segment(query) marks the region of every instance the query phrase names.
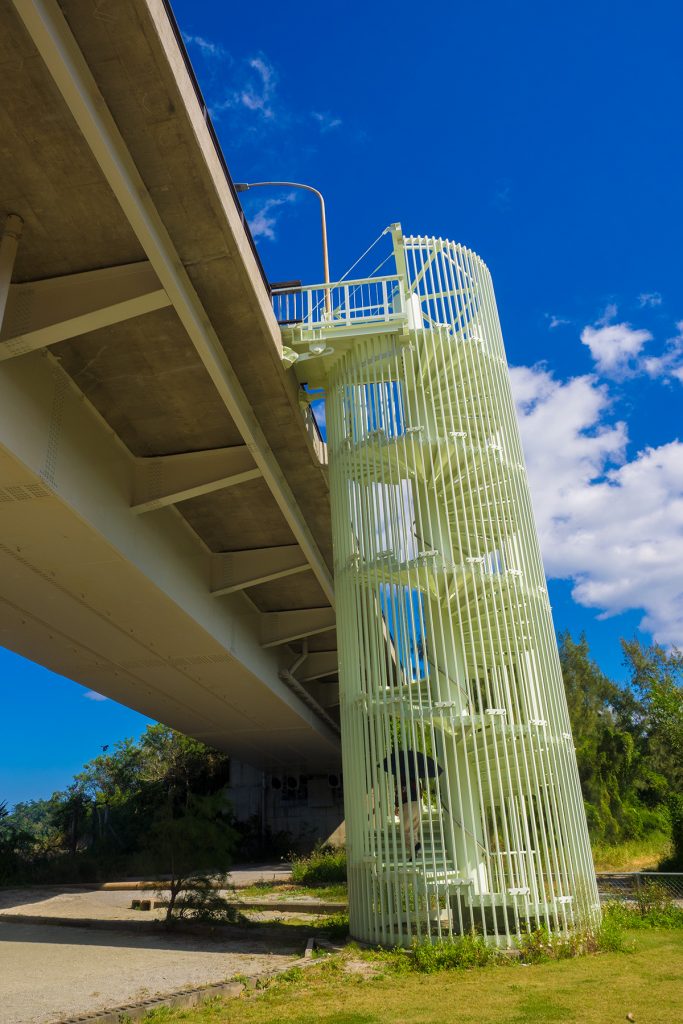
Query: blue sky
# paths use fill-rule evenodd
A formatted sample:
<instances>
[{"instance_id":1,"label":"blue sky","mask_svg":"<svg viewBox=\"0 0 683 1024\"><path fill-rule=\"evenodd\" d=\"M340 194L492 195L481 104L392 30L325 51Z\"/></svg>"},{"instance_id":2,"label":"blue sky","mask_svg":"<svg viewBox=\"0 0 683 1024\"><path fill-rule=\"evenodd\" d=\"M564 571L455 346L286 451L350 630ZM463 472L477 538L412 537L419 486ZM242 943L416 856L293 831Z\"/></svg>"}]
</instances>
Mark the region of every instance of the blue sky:
<instances>
[{"instance_id":1,"label":"blue sky","mask_svg":"<svg viewBox=\"0 0 683 1024\"><path fill-rule=\"evenodd\" d=\"M290 179L317 185L327 198L332 278L340 276L389 222L400 220L408 233L441 235L465 243L483 256L492 271L516 395L557 628L584 629L604 670L623 678L617 639L642 628L642 638L683 645L683 446L680 442L683 389L683 297L680 279L683 144L680 73L681 7L672 3L507 3L347 4L336 13L312 3L242 5L176 0L174 7L234 180ZM106 743L143 730L145 719L110 702L89 699L82 688L0 652L5 698L0 734L0 800L48 795ZM321 280L318 213L313 197L262 188L242 197L270 280Z\"/></svg>"}]
</instances>

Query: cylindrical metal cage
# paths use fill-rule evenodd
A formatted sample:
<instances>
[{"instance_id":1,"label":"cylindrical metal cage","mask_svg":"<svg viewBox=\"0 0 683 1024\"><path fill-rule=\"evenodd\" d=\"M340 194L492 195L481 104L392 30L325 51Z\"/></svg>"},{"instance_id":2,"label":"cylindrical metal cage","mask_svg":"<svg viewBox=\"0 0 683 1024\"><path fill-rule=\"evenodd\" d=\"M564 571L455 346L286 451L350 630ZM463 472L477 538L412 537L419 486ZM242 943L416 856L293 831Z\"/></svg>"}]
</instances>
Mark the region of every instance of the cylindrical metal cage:
<instances>
[{"instance_id":1,"label":"cylindrical metal cage","mask_svg":"<svg viewBox=\"0 0 683 1024\"><path fill-rule=\"evenodd\" d=\"M554 632L490 274L480 258L464 247L438 238L398 238L396 254L399 285L392 296L393 313L403 312L402 326L382 332L366 324L332 366L327 391L327 421L334 536L351 933L359 939L393 945L475 931L502 945L543 924L556 933L598 919L599 903Z\"/></svg>"}]
</instances>

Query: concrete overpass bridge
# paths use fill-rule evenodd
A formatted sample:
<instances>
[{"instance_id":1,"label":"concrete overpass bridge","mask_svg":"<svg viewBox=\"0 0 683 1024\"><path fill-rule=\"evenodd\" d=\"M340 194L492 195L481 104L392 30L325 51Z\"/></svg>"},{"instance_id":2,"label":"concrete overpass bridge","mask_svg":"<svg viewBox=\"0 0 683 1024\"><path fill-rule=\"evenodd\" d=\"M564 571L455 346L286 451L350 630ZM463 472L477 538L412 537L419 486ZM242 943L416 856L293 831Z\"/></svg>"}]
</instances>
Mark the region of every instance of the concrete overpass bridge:
<instances>
[{"instance_id":1,"label":"concrete overpass bridge","mask_svg":"<svg viewBox=\"0 0 683 1024\"><path fill-rule=\"evenodd\" d=\"M105 8L80 0L2 0L1 205L6 212L0 268L0 641L14 650L233 754L249 765L313 773L312 806L334 806L341 721L352 935L392 945L477 931L501 946L544 924L555 934L597 923L599 905L562 678L491 277L481 258L455 242L392 231L394 272L367 280L273 290L280 323L169 12L160 0L124 0ZM323 446L301 398L304 384L325 387L330 459L329 494Z\"/></svg>"},{"instance_id":2,"label":"concrete overpass bridge","mask_svg":"<svg viewBox=\"0 0 683 1024\"><path fill-rule=\"evenodd\" d=\"M160 0L121 0L102 7L85 0L0 0L0 213L3 223L0 270L0 644L43 665L257 766L337 770L339 762L337 665L329 503L324 448L292 373L283 367L281 337L263 272L169 8Z\"/></svg>"}]
</instances>

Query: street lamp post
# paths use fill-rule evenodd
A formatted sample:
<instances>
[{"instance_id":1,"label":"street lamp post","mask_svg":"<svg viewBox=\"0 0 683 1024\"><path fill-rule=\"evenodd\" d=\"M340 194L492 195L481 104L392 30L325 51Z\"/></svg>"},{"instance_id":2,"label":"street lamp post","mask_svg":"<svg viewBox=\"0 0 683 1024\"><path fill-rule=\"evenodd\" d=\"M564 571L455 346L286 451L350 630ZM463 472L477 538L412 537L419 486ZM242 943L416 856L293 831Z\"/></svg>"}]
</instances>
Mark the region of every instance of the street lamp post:
<instances>
[{"instance_id":1,"label":"street lamp post","mask_svg":"<svg viewBox=\"0 0 683 1024\"><path fill-rule=\"evenodd\" d=\"M283 187L301 189L312 193L317 196L320 204L322 236L322 246L324 277L325 291L324 298L325 312L329 315L331 311L330 283L326 215L324 198L320 191L308 185L299 183L282 181L266 181L253 183L235 183L236 192L243 192L256 187Z\"/></svg>"}]
</instances>

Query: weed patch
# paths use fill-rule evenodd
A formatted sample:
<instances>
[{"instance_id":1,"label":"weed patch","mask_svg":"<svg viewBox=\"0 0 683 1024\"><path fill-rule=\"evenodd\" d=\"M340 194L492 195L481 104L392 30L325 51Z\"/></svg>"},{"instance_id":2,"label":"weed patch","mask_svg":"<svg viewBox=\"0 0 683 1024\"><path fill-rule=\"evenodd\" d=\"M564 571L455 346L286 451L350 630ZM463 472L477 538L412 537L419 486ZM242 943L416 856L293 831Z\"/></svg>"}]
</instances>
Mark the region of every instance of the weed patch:
<instances>
[{"instance_id":1,"label":"weed patch","mask_svg":"<svg viewBox=\"0 0 683 1024\"><path fill-rule=\"evenodd\" d=\"M612 953L625 953L633 951L633 944L627 941L622 923L605 913L595 937L595 948L597 952Z\"/></svg>"},{"instance_id":2,"label":"weed patch","mask_svg":"<svg viewBox=\"0 0 683 1024\"><path fill-rule=\"evenodd\" d=\"M343 882L332 884L292 884L288 882L257 882L250 886L238 889L236 893L238 898L261 898L276 897L285 899L303 896L311 897L313 888L316 899L323 901L346 903L348 896L347 885Z\"/></svg>"},{"instance_id":3,"label":"weed patch","mask_svg":"<svg viewBox=\"0 0 683 1024\"><path fill-rule=\"evenodd\" d=\"M600 952L623 953L632 952L632 946L627 942L622 925L618 920L606 916L596 930L577 931L565 936L551 935L544 926L524 936L519 940L518 945L523 963L530 964L544 963L555 960L564 960Z\"/></svg>"},{"instance_id":4,"label":"weed patch","mask_svg":"<svg viewBox=\"0 0 683 1024\"><path fill-rule=\"evenodd\" d=\"M305 886L320 886L335 883L346 882L347 872L346 851L342 848L337 848L326 845L315 848L308 856L299 856L293 855L291 860L292 864L291 876L294 883Z\"/></svg>"},{"instance_id":5,"label":"weed patch","mask_svg":"<svg viewBox=\"0 0 683 1024\"><path fill-rule=\"evenodd\" d=\"M413 944L409 954L409 962L413 969L422 973L432 973L443 970L464 969L488 966L501 961L502 955L499 951L485 942L480 936L466 935L450 941L430 943L426 942Z\"/></svg>"}]
</instances>

